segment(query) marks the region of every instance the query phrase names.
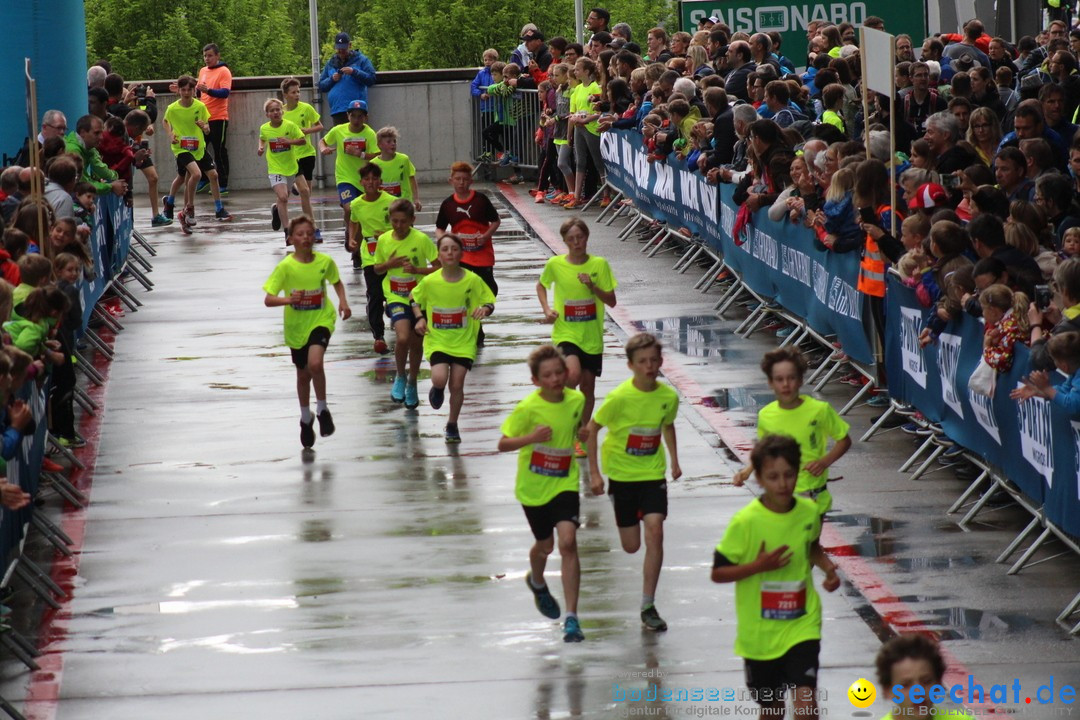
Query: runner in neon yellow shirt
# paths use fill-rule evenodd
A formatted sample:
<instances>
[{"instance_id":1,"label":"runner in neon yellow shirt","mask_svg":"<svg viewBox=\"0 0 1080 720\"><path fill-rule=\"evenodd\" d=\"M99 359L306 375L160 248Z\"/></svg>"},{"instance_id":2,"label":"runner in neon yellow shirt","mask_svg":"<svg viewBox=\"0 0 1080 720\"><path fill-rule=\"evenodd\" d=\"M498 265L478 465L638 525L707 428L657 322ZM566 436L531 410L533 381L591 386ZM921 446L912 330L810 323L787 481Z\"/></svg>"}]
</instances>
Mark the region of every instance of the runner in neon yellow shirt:
<instances>
[{"instance_id":1,"label":"runner in neon yellow shirt","mask_svg":"<svg viewBox=\"0 0 1080 720\"><path fill-rule=\"evenodd\" d=\"M395 355L396 376L391 391L391 399L412 410L419 406L417 380L423 349L422 338L413 331L417 319L411 308L410 294L421 278L434 272L439 268L436 246L427 235L413 227L415 212L410 201L398 198L390 205L390 219L393 230L380 236L376 247L374 273L385 274L382 285L386 304L386 313L396 334Z\"/></svg>"},{"instance_id":2,"label":"runner in neon yellow shirt","mask_svg":"<svg viewBox=\"0 0 1080 720\"><path fill-rule=\"evenodd\" d=\"M833 593L841 584L835 567L818 542L822 523L815 502L794 494L801 459L798 444L791 437L771 435L759 441L750 455L754 474L764 493L733 516L715 550L711 579L717 583L735 582L736 628L735 653L745 659L747 683L764 717L783 717L785 710L784 689L794 685L794 717L817 717L815 693L818 674L822 615L820 599L813 585L812 570L815 566L825 572L824 589Z\"/></svg>"},{"instance_id":3,"label":"runner in neon yellow shirt","mask_svg":"<svg viewBox=\"0 0 1080 720\"><path fill-rule=\"evenodd\" d=\"M758 438L772 434L789 435L799 443L804 464L800 471L796 492L815 501L823 515L831 509L832 497L827 488L828 468L850 449L852 442L848 434L849 426L829 404L799 392L807 369L807 362L796 348L785 347L765 354L761 366L777 399L762 409L758 417ZM734 482L736 486L742 485L749 476L751 468L745 467L735 474ZM828 440L831 436L835 441L833 448L828 451Z\"/></svg>"},{"instance_id":4,"label":"runner in neon yellow shirt","mask_svg":"<svg viewBox=\"0 0 1080 720\"><path fill-rule=\"evenodd\" d=\"M681 477L674 423L679 404L678 394L668 385L659 383L657 379L662 363L662 346L653 334L639 333L626 343L627 364L633 375L608 394L588 426L588 449L591 489L594 495L604 495L604 480L598 460L598 435L602 426L607 428L602 455L622 547L627 553L634 554L641 546L641 526L644 525L646 550L643 567L642 624L645 629L660 632L668 628L655 607L655 595L663 560L663 524L667 516L668 503L666 478L667 466L663 445L667 446L671 459L672 481Z\"/></svg>"},{"instance_id":5,"label":"runner in neon yellow shirt","mask_svg":"<svg viewBox=\"0 0 1080 720\"><path fill-rule=\"evenodd\" d=\"M379 155L371 159L372 163L379 165L382 170L382 189L396 197L400 197L413 201L416 211L422 211L417 182L415 176L416 170L408 155L396 152L400 135L395 127L388 126L382 128L376 133Z\"/></svg>"},{"instance_id":6,"label":"runner in neon yellow shirt","mask_svg":"<svg viewBox=\"0 0 1080 720\"><path fill-rule=\"evenodd\" d=\"M280 86L284 102L284 118L296 124L305 135L305 144L294 149L300 173L306 180L309 188L306 193L297 187L296 191L300 196L303 213L310 217L315 218L310 199L310 195L317 155L309 136L322 132L323 126L319 113L313 106L300 100L300 81L291 77L285 79ZM316 228L316 242L322 242L321 230Z\"/></svg>"},{"instance_id":7,"label":"runner in neon yellow shirt","mask_svg":"<svg viewBox=\"0 0 1080 720\"><path fill-rule=\"evenodd\" d=\"M271 227L276 231L289 224L287 204L290 187L294 181L303 194L308 192L307 180L300 174L295 152L296 147L303 145L307 142L302 130L293 122L283 119L284 104L275 98L270 98L264 102L264 112L270 120L260 127L257 154L266 157L269 181L275 196L275 202L271 210Z\"/></svg>"},{"instance_id":8,"label":"runner in neon yellow shirt","mask_svg":"<svg viewBox=\"0 0 1080 720\"><path fill-rule=\"evenodd\" d=\"M460 266L464 243L454 234L445 234L438 240L438 257L441 269L424 277L412 291L412 310L417 319L414 330L424 337L424 352L431 366L431 386L428 403L436 410L443 405L444 391L449 381L450 395L449 417L445 429L445 442L455 444L461 442L458 421L464 398L464 381L477 355L477 339L482 319L494 312L495 296L482 279L474 273Z\"/></svg>"},{"instance_id":9,"label":"runner in neon yellow shirt","mask_svg":"<svg viewBox=\"0 0 1080 720\"><path fill-rule=\"evenodd\" d=\"M552 341L566 356L568 369L567 387L580 387L586 398L584 421L586 425L591 416L595 400L595 380L602 374L603 354L604 305L614 307L616 303L615 289L617 285L607 260L598 256L590 256L587 251L589 232L587 224L579 218L573 218L562 225L560 233L568 249L567 255L551 257L547 262L536 287L545 322L553 324ZM554 286L554 309L548 302L548 288ZM580 458L586 453L578 445L577 452ZM587 430L582 427L581 440L586 438Z\"/></svg>"},{"instance_id":10,"label":"runner in neon yellow shirt","mask_svg":"<svg viewBox=\"0 0 1080 720\"><path fill-rule=\"evenodd\" d=\"M344 321L352 317L344 286L334 261L330 256L314 252L314 225L310 218L300 216L293 219L289 227L289 238L295 250L277 265L264 286L265 296L264 304L268 307L284 307L285 340L290 349L297 376L297 392L301 409L301 442L304 448L311 448L315 443L314 422L309 406L311 386L314 386L317 403L316 414L323 438L333 434L335 427L326 402L326 379L324 369L324 355L335 326L335 311L327 296L327 285L332 285L338 297L338 312Z\"/></svg>"},{"instance_id":11,"label":"runner in neon yellow shirt","mask_svg":"<svg viewBox=\"0 0 1080 720\"><path fill-rule=\"evenodd\" d=\"M339 202L343 210L346 229L346 241L348 243L349 203L361 194L359 187L360 170L377 154L377 141L374 131L366 124L367 116L367 103L362 100L353 100L348 107L348 123L335 126L319 141L319 151L326 156L336 152L335 173Z\"/></svg>"},{"instance_id":12,"label":"runner in neon yellow shirt","mask_svg":"<svg viewBox=\"0 0 1080 720\"><path fill-rule=\"evenodd\" d=\"M168 135L172 151L175 155L177 173L163 202L163 212L169 219L173 216L176 192L184 186L183 206L177 217L183 234L192 234L191 228L196 225L194 204L196 188L203 174L209 179L216 209L215 218L224 221L232 220L232 216L225 210L220 197L216 168L210 156L206 152L206 136L210 131L209 120L210 114L204 103L195 98L196 78L185 74L177 80L177 90L179 99L168 106L163 117L163 124Z\"/></svg>"},{"instance_id":13,"label":"runner in neon yellow shirt","mask_svg":"<svg viewBox=\"0 0 1080 720\"><path fill-rule=\"evenodd\" d=\"M367 302L366 313L374 341L374 351L381 355L389 351L385 341L383 276L376 273L374 259L379 237L392 229L389 212L396 198L381 190L381 170L378 165L371 163L360 171L363 195L353 200L350 206L350 244L346 248L351 252L354 270L361 269L364 275Z\"/></svg>"},{"instance_id":14,"label":"runner in neon yellow shirt","mask_svg":"<svg viewBox=\"0 0 1080 720\"><path fill-rule=\"evenodd\" d=\"M498 448L499 452L519 452L515 496L522 505L535 540L529 552L530 569L525 578L538 610L546 617L557 620L562 613L543 579L548 557L553 551L557 532L561 558L561 576L567 612L564 627L564 642L579 642L584 640L577 614L580 579L580 565L576 540L580 511L578 487L578 467L572 456L576 433L583 419L584 395L578 391L565 387L567 365L561 353L552 345L544 345L530 353L528 362L533 384L539 388L520 402L502 425Z\"/></svg>"}]
</instances>

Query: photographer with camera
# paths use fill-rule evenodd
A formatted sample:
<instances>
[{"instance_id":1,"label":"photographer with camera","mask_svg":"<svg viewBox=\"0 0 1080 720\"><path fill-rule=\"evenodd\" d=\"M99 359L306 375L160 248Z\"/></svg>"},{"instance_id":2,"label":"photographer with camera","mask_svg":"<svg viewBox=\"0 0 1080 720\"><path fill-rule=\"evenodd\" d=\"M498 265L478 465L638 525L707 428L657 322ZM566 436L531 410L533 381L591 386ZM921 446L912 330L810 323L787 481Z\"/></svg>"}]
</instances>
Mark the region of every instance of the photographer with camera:
<instances>
[{"instance_id":1,"label":"photographer with camera","mask_svg":"<svg viewBox=\"0 0 1080 720\"><path fill-rule=\"evenodd\" d=\"M1054 371L1055 365L1047 349L1047 342L1051 336L1069 332L1080 332L1080 258L1071 258L1058 265L1054 272L1052 282L1048 285L1039 285L1035 287L1034 299L1028 310L1028 319L1030 326L1030 371Z\"/></svg>"}]
</instances>

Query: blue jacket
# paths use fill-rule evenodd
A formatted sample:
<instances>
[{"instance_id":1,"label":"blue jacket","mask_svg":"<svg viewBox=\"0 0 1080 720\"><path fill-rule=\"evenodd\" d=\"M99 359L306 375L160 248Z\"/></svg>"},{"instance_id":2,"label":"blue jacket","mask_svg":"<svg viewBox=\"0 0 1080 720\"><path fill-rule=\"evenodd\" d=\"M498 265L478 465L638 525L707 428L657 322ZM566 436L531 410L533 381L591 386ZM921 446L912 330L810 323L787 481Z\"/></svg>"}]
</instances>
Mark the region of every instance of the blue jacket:
<instances>
[{"instance_id":1,"label":"blue jacket","mask_svg":"<svg viewBox=\"0 0 1080 720\"><path fill-rule=\"evenodd\" d=\"M368 87L376 83L376 72L370 60L361 52L352 50L344 63L336 53L329 59L320 76L319 87L322 92L328 94L331 114L344 113L352 101L357 100L367 101ZM336 83L331 77L345 66L352 67L356 72L352 74L342 74Z\"/></svg>"},{"instance_id":2,"label":"blue jacket","mask_svg":"<svg viewBox=\"0 0 1080 720\"><path fill-rule=\"evenodd\" d=\"M1070 415L1074 419L1080 418L1080 370L1068 378L1062 383L1056 386L1056 393L1051 403L1058 406Z\"/></svg>"},{"instance_id":3,"label":"blue jacket","mask_svg":"<svg viewBox=\"0 0 1080 720\"><path fill-rule=\"evenodd\" d=\"M471 84L471 95L479 99L481 95L486 92L487 88L494 83L491 71L488 67L483 67L478 72ZM494 106L491 99L480 100L480 108L481 112L491 112Z\"/></svg>"}]
</instances>

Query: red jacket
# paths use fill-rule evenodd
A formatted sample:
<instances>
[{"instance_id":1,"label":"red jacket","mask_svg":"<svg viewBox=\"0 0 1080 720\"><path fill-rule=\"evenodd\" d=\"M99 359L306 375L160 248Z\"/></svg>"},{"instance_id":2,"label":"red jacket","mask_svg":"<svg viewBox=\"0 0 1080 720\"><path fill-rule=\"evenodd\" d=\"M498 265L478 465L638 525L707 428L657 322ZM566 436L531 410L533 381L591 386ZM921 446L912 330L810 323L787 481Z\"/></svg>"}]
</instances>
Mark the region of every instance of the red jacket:
<instances>
[{"instance_id":1,"label":"red jacket","mask_svg":"<svg viewBox=\"0 0 1080 720\"><path fill-rule=\"evenodd\" d=\"M10 254L4 248L0 247L0 275L2 275L3 279L10 283L14 286L18 286L21 282L21 274L18 265L11 258Z\"/></svg>"},{"instance_id":2,"label":"red jacket","mask_svg":"<svg viewBox=\"0 0 1080 720\"><path fill-rule=\"evenodd\" d=\"M125 136L117 136L104 131L97 149L101 156L103 161L122 178L130 182L131 178L131 169L134 154Z\"/></svg>"}]
</instances>

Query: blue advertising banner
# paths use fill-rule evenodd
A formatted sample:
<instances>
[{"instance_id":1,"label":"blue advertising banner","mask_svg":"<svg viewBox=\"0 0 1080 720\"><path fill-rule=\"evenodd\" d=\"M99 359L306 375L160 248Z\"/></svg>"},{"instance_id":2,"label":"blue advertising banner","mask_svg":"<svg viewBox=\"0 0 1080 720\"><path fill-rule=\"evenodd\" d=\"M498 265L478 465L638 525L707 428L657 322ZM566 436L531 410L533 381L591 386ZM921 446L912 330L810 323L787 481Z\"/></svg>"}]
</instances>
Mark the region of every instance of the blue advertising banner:
<instances>
[{"instance_id":1,"label":"blue advertising banner","mask_svg":"<svg viewBox=\"0 0 1080 720\"><path fill-rule=\"evenodd\" d=\"M917 338L930 311L920 306L913 290L903 285L895 275L889 275L887 297L887 325L900 331L886 333L886 362L890 395L918 408L929 420L940 423L947 436L1001 469L1031 500L1044 505L1048 519L1067 532L1080 536L1080 419L1071 418L1056 406L1039 397L1020 402L1009 399L1009 392L1021 384L1021 378L1028 373L1029 349L1017 345L1011 370L998 375L993 399L971 392L967 383L982 357L983 324L966 313L959 321L950 323L936 342L920 350ZM1059 372L1053 382L1064 380Z\"/></svg>"},{"instance_id":2,"label":"blue advertising banner","mask_svg":"<svg viewBox=\"0 0 1080 720\"><path fill-rule=\"evenodd\" d=\"M764 209L755 214L740 244L733 242L732 231L738 207L731 199L734 189L731 185L712 186L700 173L690 171L671 157L665 162L649 162L641 135L632 131L610 131L601 135L601 145L609 182L633 200L637 208L652 218L690 229L723 255L726 264L756 293L773 299L794 315L802 318L821 336L836 336L847 356L868 366L874 363L874 355L866 297L856 291L860 257L855 253L837 254L815 248L809 229L770 221Z\"/></svg>"},{"instance_id":3,"label":"blue advertising banner","mask_svg":"<svg viewBox=\"0 0 1080 720\"><path fill-rule=\"evenodd\" d=\"M83 309L83 327L87 325L94 306L101 298L112 279L117 276L126 261L130 247L133 228L133 216L131 208L127 207L123 199L111 193L98 196L94 227L89 242L89 246L94 267L94 277L84 281L81 290Z\"/></svg>"}]
</instances>

